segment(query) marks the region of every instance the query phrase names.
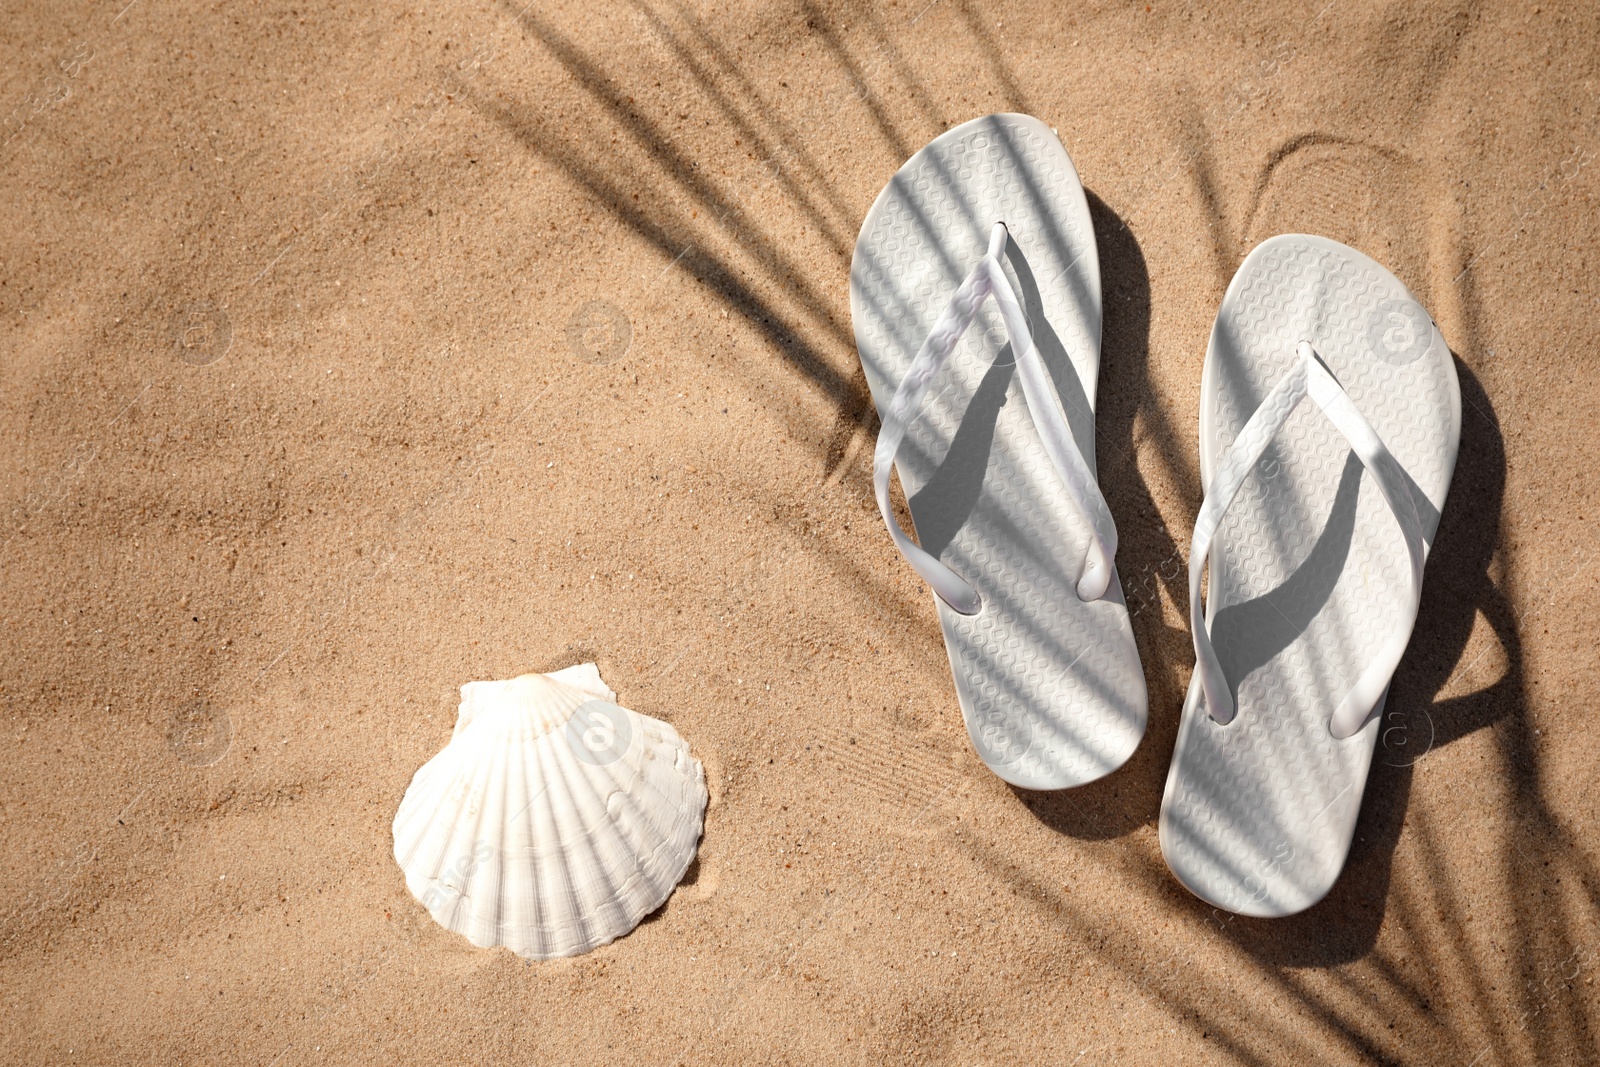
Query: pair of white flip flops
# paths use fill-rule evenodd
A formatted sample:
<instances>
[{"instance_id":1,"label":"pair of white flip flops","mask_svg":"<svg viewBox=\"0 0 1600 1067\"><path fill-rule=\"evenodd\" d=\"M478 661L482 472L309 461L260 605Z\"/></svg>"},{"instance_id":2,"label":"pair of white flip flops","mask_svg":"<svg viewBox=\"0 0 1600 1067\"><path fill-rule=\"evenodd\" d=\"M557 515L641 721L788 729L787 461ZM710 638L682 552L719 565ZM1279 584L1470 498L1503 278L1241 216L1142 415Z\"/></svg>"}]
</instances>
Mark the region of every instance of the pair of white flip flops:
<instances>
[{"instance_id":1,"label":"pair of white flip flops","mask_svg":"<svg viewBox=\"0 0 1600 1067\"><path fill-rule=\"evenodd\" d=\"M1425 309L1389 271L1359 252L1324 238L1285 234L1262 243L1245 258L1222 300L1203 367L1199 439L1205 494L1190 549L1189 596L1196 661L1160 814L1160 845L1173 874L1200 898L1240 914L1281 917L1310 907L1332 888L1349 850L1388 685L1415 624L1423 566L1455 466L1461 396L1449 349ZM1061 789L1101 778L1129 759L1146 729L1148 692L1115 564L1116 530L1095 474L1095 421L1101 315L1099 264L1087 199L1070 158L1052 131L1031 116L1001 113L950 129L908 160L879 196L863 223L851 267L851 302L858 350L882 423L873 469L878 503L896 544L933 590L964 718L977 752L1003 780L1032 789ZM898 527L889 498L890 468L898 469L921 545ZM1201 614L1201 576L1208 566L1209 594Z\"/></svg>"}]
</instances>

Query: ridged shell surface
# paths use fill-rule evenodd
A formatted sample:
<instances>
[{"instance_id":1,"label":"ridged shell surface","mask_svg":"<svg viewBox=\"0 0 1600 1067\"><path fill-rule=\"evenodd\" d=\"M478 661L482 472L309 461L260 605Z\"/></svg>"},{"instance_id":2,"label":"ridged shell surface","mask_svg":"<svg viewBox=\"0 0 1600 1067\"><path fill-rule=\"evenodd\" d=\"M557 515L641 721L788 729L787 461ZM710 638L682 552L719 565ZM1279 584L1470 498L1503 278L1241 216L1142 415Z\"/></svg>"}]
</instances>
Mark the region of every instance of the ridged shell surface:
<instances>
[{"instance_id":1,"label":"ridged shell surface","mask_svg":"<svg viewBox=\"0 0 1600 1067\"><path fill-rule=\"evenodd\" d=\"M523 957L546 959L582 954L627 933L668 898L696 854L707 798L703 769L671 725L618 706L593 664L585 664L560 672L464 685L455 733L447 746L415 774L394 820L394 852L411 892L440 924L483 947L504 945Z\"/></svg>"}]
</instances>

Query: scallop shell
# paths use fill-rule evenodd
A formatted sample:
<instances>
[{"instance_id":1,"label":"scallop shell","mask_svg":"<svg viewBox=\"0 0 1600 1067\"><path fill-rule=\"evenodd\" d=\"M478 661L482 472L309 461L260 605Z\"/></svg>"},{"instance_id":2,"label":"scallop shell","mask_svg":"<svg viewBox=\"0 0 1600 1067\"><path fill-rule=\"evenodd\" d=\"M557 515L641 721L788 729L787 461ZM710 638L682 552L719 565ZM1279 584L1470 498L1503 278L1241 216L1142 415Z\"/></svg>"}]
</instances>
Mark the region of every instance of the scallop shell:
<instances>
[{"instance_id":1,"label":"scallop shell","mask_svg":"<svg viewBox=\"0 0 1600 1067\"><path fill-rule=\"evenodd\" d=\"M557 672L465 684L453 738L411 781L393 823L394 852L411 892L440 924L482 947L504 945L523 957L549 959L587 952L629 932L667 899L695 856L707 800L703 768L671 725L618 706L592 663Z\"/></svg>"}]
</instances>

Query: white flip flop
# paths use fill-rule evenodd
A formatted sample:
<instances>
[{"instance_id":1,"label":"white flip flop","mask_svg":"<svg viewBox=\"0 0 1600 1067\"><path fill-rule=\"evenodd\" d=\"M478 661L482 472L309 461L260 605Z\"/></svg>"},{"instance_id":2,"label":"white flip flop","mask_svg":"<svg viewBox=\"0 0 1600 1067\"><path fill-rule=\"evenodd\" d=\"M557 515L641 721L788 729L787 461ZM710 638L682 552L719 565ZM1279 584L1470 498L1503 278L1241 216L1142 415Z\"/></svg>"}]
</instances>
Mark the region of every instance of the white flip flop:
<instances>
[{"instance_id":1,"label":"white flip flop","mask_svg":"<svg viewBox=\"0 0 1600 1067\"><path fill-rule=\"evenodd\" d=\"M1144 733L1148 708L1144 678L1114 562L1117 534L1094 474L1094 407L1099 360L1101 305L1097 252L1087 201L1073 164L1051 129L1029 116L1001 113L974 120L945 132L911 158L885 187L864 220L851 265L851 305L858 350L882 423L874 463L876 499L895 544L933 590L964 718L975 749L997 775L1018 787L1061 789L1095 780L1126 762ZM890 508L890 466L897 468L922 545L902 532Z\"/></svg>"},{"instance_id":2,"label":"white flip flop","mask_svg":"<svg viewBox=\"0 0 1600 1067\"><path fill-rule=\"evenodd\" d=\"M1334 884L1349 852L1389 683L1416 622L1423 568L1453 472L1460 433L1460 391L1450 351L1426 310L1392 274L1362 253L1321 237L1285 234L1263 242L1246 257L1228 288L1213 328L1203 372L1200 406L1200 459L1206 495L1196 523L1189 564L1191 619L1197 663L1184 708L1161 811L1160 839L1166 862L1180 881L1202 899L1239 914L1272 917L1296 913L1319 901ZM1209 594L1201 620L1201 574L1209 559Z\"/></svg>"}]
</instances>

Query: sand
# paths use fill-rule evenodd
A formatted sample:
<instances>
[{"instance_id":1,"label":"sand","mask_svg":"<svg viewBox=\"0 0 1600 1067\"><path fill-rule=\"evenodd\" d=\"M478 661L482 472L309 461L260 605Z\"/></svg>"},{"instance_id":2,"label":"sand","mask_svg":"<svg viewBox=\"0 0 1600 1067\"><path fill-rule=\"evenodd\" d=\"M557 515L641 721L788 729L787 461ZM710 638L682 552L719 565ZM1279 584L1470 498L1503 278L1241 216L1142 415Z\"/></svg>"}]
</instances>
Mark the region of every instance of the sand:
<instances>
[{"instance_id":1,"label":"sand","mask_svg":"<svg viewBox=\"0 0 1600 1067\"><path fill-rule=\"evenodd\" d=\"M0 276L0 709L0 1058L9 1063L937 1063L960 1064L1595 1063L1600 1056L1594 613L1600 609L1595 362L1600 258L1600 11L1591 5L1256 3L1216 13L1174 4L665 4L229 5L13 4L3 32ZM1259 923L1212 911L1174 882L1162 863L1154 823L1191 661L1182 570L1197 504L1197 384L1210 322L1234 266L1256 241L1286 229L1319 232L1373 254L1421 296L1460 360L1465 415L1460 462L1348 866L1329 898L1298 918ZM982 767L964 735L930 597L894 552L869 497L874 423L850 334L846 272L860 218L899 163L944 128L992 110L1026 110L1058 128L1091 194L1107 294L1098 451L1151 695L1150 731L1131 763L1099 784L1057 795L1010 789ZM713 793L699 862L665 908L628 937L574 960L533 965L443 931L408 894L390 852L390 820L411 774L448 739L460 684L592 660L636 709L671 721L705 759Z\"/></svg>"}]
</instances>

